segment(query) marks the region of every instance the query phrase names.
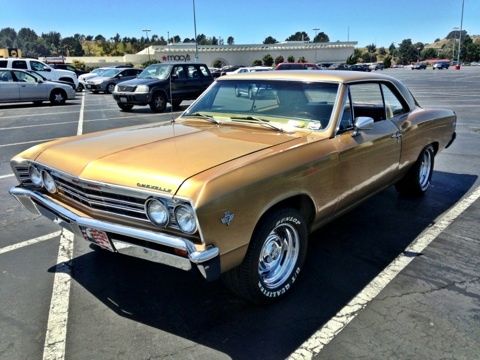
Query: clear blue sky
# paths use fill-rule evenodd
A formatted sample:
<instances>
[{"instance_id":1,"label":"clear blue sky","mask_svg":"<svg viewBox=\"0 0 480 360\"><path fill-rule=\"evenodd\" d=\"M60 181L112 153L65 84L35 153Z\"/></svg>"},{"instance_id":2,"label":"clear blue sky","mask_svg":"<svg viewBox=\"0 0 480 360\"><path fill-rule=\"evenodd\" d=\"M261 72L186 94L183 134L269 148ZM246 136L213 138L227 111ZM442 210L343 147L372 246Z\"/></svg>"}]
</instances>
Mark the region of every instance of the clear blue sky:
<instances>
[{"instance_id":1,"label":"clear blue sky","mask_svg":"<svg viewBox=\"0 0 480 360\"><path fill-rule=\"evenodd\" d=\"M460 27L461 0L327 0L290 0L264 1L240 0L234 1L222 0L196 0L197 34L226 38L233 35L236 44L261 43L269 35L281 42L297 31L306 31L312 39L315 33L312 29L318 28L329 36L331 41L346 41L349 27L349 38L361 47L371 43L387 47L393 42L397 43L406 38L411 38L413 42L431 43L437 38L444 38L455 26ZM143 28L151 29L150 35L155 34L166 37L178 34L182 38L194 38L192 0L122 0L118 1L108 0L0 0L0 28L12 27L18 30L23 27L31 27L39 36L42 32L59 31L63 38L77 33L94 36L101 34L108 38L118 33L122 36L141 37ZM471 35L480 35L480 0L465 0L464 28Z\"/></svg>"}]
</instances>

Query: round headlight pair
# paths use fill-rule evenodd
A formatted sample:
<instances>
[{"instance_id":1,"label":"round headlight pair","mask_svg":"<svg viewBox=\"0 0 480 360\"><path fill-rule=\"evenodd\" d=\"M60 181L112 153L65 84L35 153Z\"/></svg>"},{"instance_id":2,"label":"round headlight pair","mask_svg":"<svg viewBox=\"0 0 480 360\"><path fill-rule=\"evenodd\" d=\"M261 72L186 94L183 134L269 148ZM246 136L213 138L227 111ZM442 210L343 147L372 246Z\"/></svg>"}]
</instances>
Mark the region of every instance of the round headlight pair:
<instances>
[{"instance_id":1,"label":"round headlight pair","mask_svg":"<svg viewBox=\"0 0 480 360\"><path fill-rule=\"evenodd\" d=\"M45 170L40 171L37 167L33 166L30 166L29 171L29 175L32 182L35 186L41 187L45 187L46 190L51 193L55 193L57 191L57 187L55 182L52 176Z\"/></svg>"},{"instance_id":2,"label":"round headlight pair","mask_svg":"<svg viewBox=\"0 0 480 360\"><path fill-rule=\"evenodd\" d=\"M170 218L170 214L168 209L166 205L161 201L154 198L148 199L145 205L146 211L148 217L151 222L158 226L164 226L168 225ZM176 207L174 211L174 215L177 223L179 227L183 232L191 234L195 232L197 227L196 222L195 214L192 208L189 206L183 204Z\"/></svg>"}]
</instances>

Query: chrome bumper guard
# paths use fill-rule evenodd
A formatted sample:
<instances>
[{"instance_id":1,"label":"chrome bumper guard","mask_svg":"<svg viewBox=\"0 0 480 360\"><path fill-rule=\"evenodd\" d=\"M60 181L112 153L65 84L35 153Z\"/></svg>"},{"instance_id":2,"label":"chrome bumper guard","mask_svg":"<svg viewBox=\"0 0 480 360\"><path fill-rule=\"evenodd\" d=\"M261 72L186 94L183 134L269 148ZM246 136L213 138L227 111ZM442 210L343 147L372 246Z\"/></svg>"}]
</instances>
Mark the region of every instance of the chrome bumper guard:
<instances>
[{"instance_id":1,"label":"chrome bumper guard","mask_svg":"<svg viewBox=\"0 0 480 360\"><path fill-rule=\"evenodd\" d=\"M170 235L94 219L77 215L73 212L59 205L44 195L40 193L20 187L13 187L9 192L27 209L35 215L43 215L62 227L83 238L81 227L91 228L111 234L111 241L116 252L189 271L195 263L202 275L208 280L216 280L220 274L220 268L219 251L217 247L212 246L203 251L198 251L195 246L190 240ZM188 258L175 255L128 242L125 238L115 240L115 235L133 238L179 250L184 251L188 254Z\"/></svg>"}]
</instances>

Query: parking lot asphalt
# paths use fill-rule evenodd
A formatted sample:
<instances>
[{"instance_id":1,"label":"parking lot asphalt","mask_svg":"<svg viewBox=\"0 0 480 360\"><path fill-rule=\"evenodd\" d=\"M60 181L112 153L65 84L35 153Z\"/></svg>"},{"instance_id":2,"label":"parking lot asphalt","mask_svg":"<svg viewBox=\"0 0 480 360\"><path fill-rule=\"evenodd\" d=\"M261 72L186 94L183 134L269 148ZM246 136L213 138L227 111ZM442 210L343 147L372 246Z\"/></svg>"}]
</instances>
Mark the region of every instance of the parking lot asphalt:
<instances>
[{"instance_id":1,"label":"parking lot asphalt","mask_svg":"<svg viewBox=\"0 0 480 360\"><path fill-rule=\"evenodd\" d=\"M463 202L480 185L480 68L444 71L392 69L383 72L405 81L422 106L453 108L458 114L457 140L451 147L437 156L431 190L421 199L400 198L393 188L381 192L352 211L312 234L307 262L295 292L279 303L266 307L255 307L230 294L220 282L206 283L198 275L107 253L93 251L83 239L75 239L73 259L66 267L56 267L60 239L58 227L47 220L30 215L8 195L8 189L16 183L7 162L13 155L41 141L59 137L77 135L83 101L83 133L131 125L170 120L176 113L154 114L144 107L135 108L131 113L120 112L110 95L83 93L63 106L0 105L0 238L0 359L45 359L45 340L53 304L63 300L54 299L56 272L66 272L71 281L63 303L67 305L65 320L66 340L63 350L66 359L281 359L285 358L352 359L408 359L415 358L476 359L480 353L480 244L479 226L480 202L476 201L443 229L423 251L417 253L404 250L436 224L448 210ZM370 301L356 311L347 324L327 341L317 336L324 326L338 319L337 315L393 262L404 255L412 261ZM19 248L26 240L34 240Z\"/></svg>"}]
</instances>

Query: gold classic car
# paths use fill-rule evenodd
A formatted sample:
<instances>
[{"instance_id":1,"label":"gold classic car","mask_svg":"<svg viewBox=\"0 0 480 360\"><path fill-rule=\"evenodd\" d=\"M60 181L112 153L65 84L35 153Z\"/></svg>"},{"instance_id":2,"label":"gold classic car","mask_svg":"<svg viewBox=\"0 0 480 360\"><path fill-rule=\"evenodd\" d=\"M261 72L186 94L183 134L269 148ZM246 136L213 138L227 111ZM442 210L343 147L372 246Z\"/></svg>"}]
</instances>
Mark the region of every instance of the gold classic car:
<instances>
[{"instance_id":1,"label":"gold classic car","mask_svg":"<svg viewBox=\"0 0 480 360\"><path fill-rule=\"evenodd\" d=\"M11 165L20 184L9 191L29 210L45 216L101 248L187 270L197 268L208 281L223 277L227 286L239 295L256 303L272 302L290 292L301 270L306 257L308 234L382 189L395 184L400 193L415 196L423 194L429 188L436 154L451 144L455 137L456 115L449 109L423 109L404 85L394 78L377 74L335 71L283 71L233 75L219 78L175 121L130 127L59 139L33 147L12 158Z\"/></svg>"}]
</instances>

